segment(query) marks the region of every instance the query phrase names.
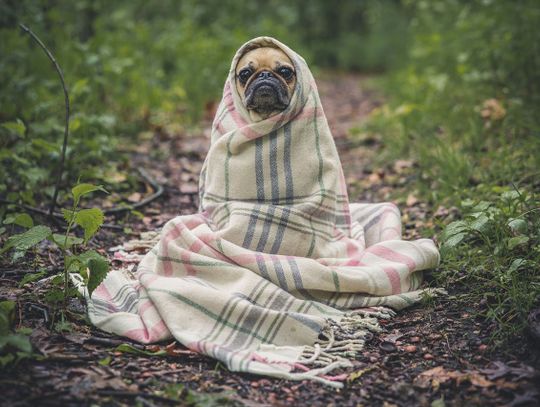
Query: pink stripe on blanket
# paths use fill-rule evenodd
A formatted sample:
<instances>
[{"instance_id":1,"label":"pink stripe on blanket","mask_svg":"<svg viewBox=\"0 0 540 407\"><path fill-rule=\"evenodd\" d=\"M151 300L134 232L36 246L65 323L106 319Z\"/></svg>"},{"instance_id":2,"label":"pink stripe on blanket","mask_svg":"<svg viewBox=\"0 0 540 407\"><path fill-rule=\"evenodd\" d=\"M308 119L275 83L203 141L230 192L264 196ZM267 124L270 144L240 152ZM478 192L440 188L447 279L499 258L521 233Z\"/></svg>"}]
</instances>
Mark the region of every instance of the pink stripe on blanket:
<instances>
[{"instance_id":1,"label":"pink stripe on blanket","mask_svg":"<svg viewBox=\"0 0 540 407\"><path fill-rule=\"evenodd\" d=\"M148 309L155 308L154 304L153 303L150 299L144 299L146 300L141 300L141 303L140 303L137 311L140 316L144 315L144 314Z\"/></svg>"},{"instance_id":2,"label":"pink stripe on blanket","mask_svg":"<svg viewBox=\"0 0 540 407\"><path fill-rule=\"evenodd\" d=\"M191 230L198 226L202 224L205 224L206 222L205 218L199 214L197 215L192 215L185 217L182 218L184 225L190 230Z\"/></svg>"},{"instance_id":3,"label":"pink stripe on blanket","mask_svg":"<svg viewBox=\"0 0 540 407\"><path fill-rule=\"evenodd\" d=\"M184 345L189 349L197 353L203 353L203 350L201 346L201 342L199 341L195 341L187 343Z\"/></svg>"},{"instance_id":4,"label":"pink stripe on blanket","mask_svg":"<svg viewBox=\"0 0 540 407\"><path fill-rule=\"evenodd\" d=\"M266 357L262 356L255 352L254 352L250 354L250 360L270 365L277 365L286 366L290 372L294 366L295 368L297 364L298 363L290 363L292 362L274 360L274 361L270 360Z\"/></svg>"},{"instance_id":5,"label":"pink stripe on blanket","mask_svg":"<svg viewBox=\"0 0 540 407\"><path fill-rule=\"evenodd\" d=\"M297 112L293 111L288 114L280 114L272 116L267 119L272 122L283 122L285 123L290 121L293 119L297 120L310 119L314 117L319 117L323 116L322 110L316 107L311 108L305 108Z\"/></svg>"},{"instance_id":6,"label":"pink stripe on blanket","mask_svg":"<svg viewBox=\"0 0 540 407\"><path fill-rule=\"evenodd\" d=\"M155 281L159 279L161 277L160 276L152 272L146 271L144 272L139 272L137 276L139 280L143 285L146 288Z\"/></svg>"},{"instance_id":7,"label":"pink stripe on blanket","mask_svg":"<svg viewBox=\"0 0 540 407\"><path fill-rule=\"evenodd\" d=\"M234 106L234 101L232 95L232 90L231 85L228 80L225 86L224 94L223 98L226 105L228 111L235 122L238 126L239 129L244 136L249 139L254 139L260 137L261 135L252 129L249 124L239 113Z\"/></svg>"},{"instance_id":8,"label":"pink stripe on blanket","mask_svg":"<svg viewBox=\"0 0 540 407\"><path fill-rule=\"evenodd\" d=\"M397 272L395 268L388 266L384 267L383 268L383 269L388 278L391 285L391 293L394 294L398 294L402 292L401 287L401 281L399 273Z\"/></svg>"},{"instance_id":9,"label":"pink stripe on blanket","mask_svg":"<svg viewBox=\"0 0 540 407\"><path fill-rule=\"evenodd\" d=\"M159 341L165 339L169 333L169 331L165 324L164 320L160 320L159 322L149 329L145 327L126 331L123 335L131 339L138 341L142 343L150 343ZM141 319L142 324L144 325L144 320Z\"/></svg>"},{"instance_id":10,"label":"pink stripe on blanket","mask_svg":"<svg viewBox=\"0 0 540 407\"><path fill-rule=\"evenodd\" d=\"M199 253L204 246L206 246L204 242L202 240L198 239L197 239L190 245L188 249L190 252Z\"/></svg>"},{"instance_id":11,"label":"pink stripe on blanket","mask_svg":"<svg viewBox=\"0 0 540 407\"><path fill-rule=\"evenodd\" d=\"M213 258L226 262L231 262L232 260L228 257L223 254L217 249L214 247L213 243L217 241L220 238L213 232L209 232L209 233L198 235L198 238L204 243L204 247L210 251L211 251Z\"/></svg>"},{"instance_id":12,"label":"pink stripe on blanket","mask_svg":"<svg viewBox=\"0 0 540 407\"><path fill-rule=\"evenodd\" d=\"M395 262L407 265L409 271L413 271L416 267L416 262L410 257L406 255L397 252L387 247L377 244L367 248L364 253L370 253L382 258Z\"/></svg>"},{"instance_id":13,"label":"pink stripe on blanket","mask_svg":"<svg viewBox=\"0 0 540 407\"><path fill-rule=\"evenodd\" d=\"M358 243L351 239L347 239L346 243L346 247L347 255L350 258L354 257L360 253L359 243Z\"/></svg>"},{"instance_id":14,"label":"pink stripe on blanket","mask_svg":"<svg viewBox=\"0 0 540 407\"><path fill-rule=\"evenodd\" d=\"M169 242L173 241L179 237L182 233L185 228L184 223L178 223L161 239L163 239L160 247L162 251L161 253L163 257L168 258L169 256ZM167 276L171 276L173 273L173 262L169 260L162 260L163 268L163 275Z\"/></svg>"},{"instance_id":15,"label":"pink stripe on blanket","mask_svg":"<svg viewBox=\"0 0 540 407\"><path fill-rule=\"evenodd\" d=\"M225 128L224 127L221 122L218 122L214 127L215 131L221 136L222 136L227 132Z\"/></svg>"}]
</instances>

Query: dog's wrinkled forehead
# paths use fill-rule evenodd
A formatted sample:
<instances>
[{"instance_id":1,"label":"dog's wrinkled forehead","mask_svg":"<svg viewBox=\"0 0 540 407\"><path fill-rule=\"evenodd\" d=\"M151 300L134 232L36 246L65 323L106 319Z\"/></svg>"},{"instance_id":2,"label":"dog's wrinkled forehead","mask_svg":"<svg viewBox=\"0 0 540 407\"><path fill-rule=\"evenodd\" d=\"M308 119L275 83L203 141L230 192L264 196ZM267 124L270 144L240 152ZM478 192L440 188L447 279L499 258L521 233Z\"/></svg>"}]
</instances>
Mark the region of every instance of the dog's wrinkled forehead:
<instances>
[{"instance_id":1,"label":"dog's wrinkled forehead","mask_svg":"<svg viewBox=\"0 0 540 407\"><path fill-rule=\"evenodd\" d=\"M248 67L254 70L257 70L263 68L275 69L285 65L291 66L292 68L293 63L289 57L280 49L275 47L260 47L249 50L241 56L236 66L236 72L237 72L244 68ZM264 52L260 51L264 50Z\"/></svg>"}]
</instances>

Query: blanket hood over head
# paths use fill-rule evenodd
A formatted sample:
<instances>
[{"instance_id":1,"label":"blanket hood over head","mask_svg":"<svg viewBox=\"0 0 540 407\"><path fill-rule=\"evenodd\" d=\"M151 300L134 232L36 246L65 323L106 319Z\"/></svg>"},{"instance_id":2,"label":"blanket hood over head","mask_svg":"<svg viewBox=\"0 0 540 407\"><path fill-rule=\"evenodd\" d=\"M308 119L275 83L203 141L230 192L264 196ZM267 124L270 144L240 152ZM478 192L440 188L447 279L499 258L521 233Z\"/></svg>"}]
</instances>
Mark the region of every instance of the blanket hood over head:
<instances>
[{"instance_id":1,"label":"blanket hood over head","mask_svg":"<svg viewBox=\"0 0 540 407\"><path fill-rule=\"evenodd\" d=\"M327 257L346 257L350 245L363 249L362 239L346 240L351 231L349 204L340 161L319 97L314 79L304 59L285 45L270 37L260 37L249 42L240 48L233 59L220 104L212 128L212 143L201 178L201 207L213 220L221 236L244 247L261 252L276 253L316 258ZM284 111L265 120L254 122L244 105L235 85L235 69L240 58L247 52L258 47L277 47L286 53L295 66L297 81L290 103Z\"/></svg>"},{"instance_id":2,"label":"blanket hood over head","mask_svg":"<svg viewBox=\"0 0 540 407\"><path fill-rule=\"evenodd\" d=\"M275 39L261 36L243 45L234 57L212 128L211 145L201 173L199 213L174 218L164 226L153 246L140 262L136 274L121 269L112 271L87 301L91 322L102 329L145 343L174 338L189 348L222 361L229 369L298 380L311 379L339 387L346 375L330 376L330 370L351 366L350 360L362 347L368 330L378 331L377 318L388 318L393 312L386 307L397 309L410 305L420 298L421 270L436 266L440 258L432 240L402 241L399 210L392 204L349 204L341 165L320 101L313 77L303 58ZM236 90L235 68L240 57L249 50L260 46L274 46L284 51L295 65L297 81L289 106L282 112L265 120L253 121Z\"/></svg>"}]
</instances>

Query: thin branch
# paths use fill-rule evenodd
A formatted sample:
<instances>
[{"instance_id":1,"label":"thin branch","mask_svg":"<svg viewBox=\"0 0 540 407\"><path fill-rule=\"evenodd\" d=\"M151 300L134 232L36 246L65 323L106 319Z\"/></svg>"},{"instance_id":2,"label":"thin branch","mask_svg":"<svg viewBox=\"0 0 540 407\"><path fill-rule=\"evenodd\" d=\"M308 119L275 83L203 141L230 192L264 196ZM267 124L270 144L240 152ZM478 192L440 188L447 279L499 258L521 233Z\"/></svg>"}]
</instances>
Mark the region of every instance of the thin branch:
<instances>
[{"instance_id":1,"label":"thin branch","mask_svg":"<svg viewBox=\"0 0 540 407\"><path fill-rule=\"evenodd\" d=\"M154 190L153 193L144 199L132 205L114 207L109 209L103 210L104 214L109 215L140 208L150 203L162 195L165 189L143 169L139 168L138 171L143 179L151 185ZM0 204L13 205L31 212L51 217L53 219L60 219L64 220L64 216L60 213L56 212L51 213L48 211L25 204L21 204L1 198L0 199ZM115 229L122 230L122 226L107 224L103 224L103 228Z\"/></svg>"},{"instance_id":2,"label":"thin branch","mask_svg":"<svg viewBox=\"0 0 540 407\"><path fill-rule=\"evenodd\" d=\"M162 195L164 191L164 187L159 184L142 168L138 168L138 171L143 179L151 185L155 192L144 199L134 204L127 206L121 206L108 209L103 211L106 215L115 214L121 212L128 211L142 207L148 204L156 199Z\"/></svg>"},{"instance_id":3,"label":"thin branch","mask_svg":"<svg viewBox=\"0 0 540 407\"><path fill-rule=\"evenodd\" d=\"M64 136L60 163L57 172L55 187L51 204L49 210L49 216L54 218L54 210L56 206L60 185L63 173L69 133L70 106L69 97L64 78L63 73L55 58L52 54L36 34L31 31L28 27L23 24L19 24L20 28L25 32L30 35L33 40L39 45L53 64L60 79L64 94L65 108L65 119Z\"/></svg>"},{"instance_id":4,"label":"thin branch","mask_svg":"<svg viewBox=\"0 0 540 407\"><path fill-rule=\"evenodd\" d=\"M59 220L65 221L64 217L61 213L57 212L53 212L51 216L49 211L31 206L25 204L21 204L11 201L0 198L0 204L13 205L30 212L46 216L50 218L52 222L59 227L63 227ZM123 230L122 226L110 224L102 224L101 228L111 229L118 230Z\"/></svg>"}]
</instances>

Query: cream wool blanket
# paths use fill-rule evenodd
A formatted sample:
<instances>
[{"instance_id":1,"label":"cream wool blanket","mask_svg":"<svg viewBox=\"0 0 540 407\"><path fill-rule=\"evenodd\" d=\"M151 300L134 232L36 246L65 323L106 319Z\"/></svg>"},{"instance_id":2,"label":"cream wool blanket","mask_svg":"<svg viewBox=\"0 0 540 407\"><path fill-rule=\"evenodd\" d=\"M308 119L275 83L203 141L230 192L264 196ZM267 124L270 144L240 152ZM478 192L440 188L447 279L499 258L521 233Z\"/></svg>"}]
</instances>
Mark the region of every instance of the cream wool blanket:
<instances>
[{"instance_id":1,"label":"cream wool blanket","mask_svg":"<svg viewBox=\"0 0 540 407\"><path fill-rule=\"evenodd\" d=\"M377 318L391 317L392 310L406 307L420 298L421 270L438 265L439 254L432 240L402 241L399 210L392 204L349 204L340 160L321 105L314 79L303 58L275 39L261 36L243 45L235 55L213 125L211 145L201 173L199 214L175 217L165 225L156 244L141 261L135 275L123 270L113 270L88 301L90 319L98 328L144 343L149 343L174 338L189 348L222 361L231 370L299 380L309 378L340 387L344 375L331 375L330 370L351 365L350 360L362 347L368 330L378 330ZM262 46L280 47L293 61L297 75L297 84L289 106L282 113L258 122L252 121L236 90L234 73L237 61L248 50Z\"/></svg>"}]
</instances>

